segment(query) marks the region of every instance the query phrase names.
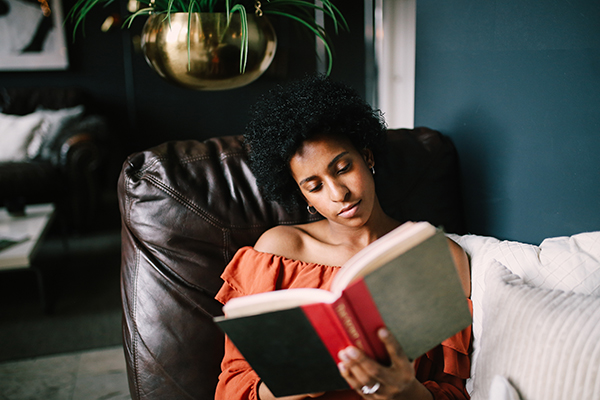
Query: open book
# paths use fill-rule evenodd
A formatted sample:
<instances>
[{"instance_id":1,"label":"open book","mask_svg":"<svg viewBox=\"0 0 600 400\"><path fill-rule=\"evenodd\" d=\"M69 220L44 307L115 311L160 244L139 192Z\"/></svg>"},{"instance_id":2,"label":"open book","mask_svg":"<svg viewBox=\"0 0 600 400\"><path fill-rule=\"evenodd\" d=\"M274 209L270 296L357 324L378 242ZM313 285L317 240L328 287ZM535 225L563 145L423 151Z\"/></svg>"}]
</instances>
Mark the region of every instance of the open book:
<instances>
[{"instance_id":1,"label":"open book","mask_svg":"<svg viewBox=\"0 0 600 400\"><path fill-rule=\"evenodd\" d=\"M345 263L332 282L330 291L319 289L289 289L257 294L232 299L222 308L225 315L214 320L233 342L252 367L276 396L321 392L349 388L337 369L338 351L350 345L361 348L369 356L383 363L389 362L387 352L377 335L379 328L386 326L400 343L409 358L413 360L471 324L471 315L444 233L426 222L404 224L366 247Z\"/></svg>"}]
</instances>

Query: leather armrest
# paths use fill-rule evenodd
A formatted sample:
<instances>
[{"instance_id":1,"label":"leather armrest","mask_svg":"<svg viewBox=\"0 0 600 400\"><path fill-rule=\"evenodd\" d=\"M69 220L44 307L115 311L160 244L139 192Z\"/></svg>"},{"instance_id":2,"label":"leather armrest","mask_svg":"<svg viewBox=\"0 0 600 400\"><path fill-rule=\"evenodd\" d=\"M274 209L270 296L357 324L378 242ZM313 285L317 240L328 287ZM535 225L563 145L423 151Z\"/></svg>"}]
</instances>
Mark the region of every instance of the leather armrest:
<instances>
[{"instance_id":1,"label":"leather armrest","mask_svg":"<svg viewBox=\"0 0 600 400\"><path fill-rule=\"evenodd\" d=\"M47 148L47 154L43 157L47 159L64 172L70 169L82 167L96 169L98 166L107 137L107 127L106 122L102 118L95 116L88 116L64 128L51 143L46 144Z\"/></svg>"}]
</instances>

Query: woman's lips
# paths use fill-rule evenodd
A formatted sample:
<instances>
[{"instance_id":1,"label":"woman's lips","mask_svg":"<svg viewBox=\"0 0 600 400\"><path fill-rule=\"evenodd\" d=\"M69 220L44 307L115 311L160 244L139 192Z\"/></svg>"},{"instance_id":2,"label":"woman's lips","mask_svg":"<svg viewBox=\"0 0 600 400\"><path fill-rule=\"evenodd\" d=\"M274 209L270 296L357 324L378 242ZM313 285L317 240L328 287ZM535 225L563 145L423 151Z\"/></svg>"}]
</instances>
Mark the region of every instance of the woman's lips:
<instances>
[{"instance_id":1,"label":"woman's lips","mask_svg":"<svg viewBox=\"0 0 600 400\"><path fill-rule=\"evenodd\" d=\"M349 218L353 217L356 213L358 209L358 204L359 206L360 202L359 200L358 202L346 207L339 212L338 216L345 218Z\"/></svg>"}]
</instances>

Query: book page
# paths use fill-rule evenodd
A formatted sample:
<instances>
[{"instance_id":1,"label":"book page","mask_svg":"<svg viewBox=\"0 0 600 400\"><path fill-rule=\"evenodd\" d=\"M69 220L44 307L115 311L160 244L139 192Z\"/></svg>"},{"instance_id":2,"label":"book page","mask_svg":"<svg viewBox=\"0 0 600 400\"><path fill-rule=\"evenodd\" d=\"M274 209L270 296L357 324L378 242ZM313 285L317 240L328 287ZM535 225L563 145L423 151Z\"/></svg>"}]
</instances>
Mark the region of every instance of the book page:
<instances>
[{"instance_id":1,"label":"book page","mask_svg":"<svg viewBox=\"0 0 600 400\"><path fill-rule=\"evenodd\" d=\"M392 260L435 234L436 228L427 222L407 222L387 234L363 249L347 261L332 282L331 291L338 294L353 281L358 278L365 276L371 272Z\"/></svg>"},{"instance_id":2,"label":"book page","mask_svg":"<svg viewBox=\"0 0 600 400\"><path fill-rule=\"evenodd\" d=\"M338 296L326 290L309 288L296 288L294 289L280 290L230 299L223 308L226 318L233 318L247 316L288 309L303 305L317 303L332 303Z\"/></svg>"}]
</instances>

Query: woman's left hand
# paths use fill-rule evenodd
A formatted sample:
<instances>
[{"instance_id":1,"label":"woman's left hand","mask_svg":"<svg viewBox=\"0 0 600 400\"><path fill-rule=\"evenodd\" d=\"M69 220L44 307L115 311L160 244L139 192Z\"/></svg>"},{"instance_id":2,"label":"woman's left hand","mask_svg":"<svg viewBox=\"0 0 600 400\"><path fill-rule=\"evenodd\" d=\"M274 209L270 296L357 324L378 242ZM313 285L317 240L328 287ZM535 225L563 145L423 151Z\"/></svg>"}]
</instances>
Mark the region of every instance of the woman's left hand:
<instances>
[{"instance_id":1,"label":"woman's left hand","mask_svg":"<svg viewBox=\"0 0 600 400\"><path fill-rule=\"evenodd\" d=\"M341 374L346 380L350 386L366 399L433 399L432 394L416 379L413 365L405 355L400 345L387 329L379 329L378 334L390 355L391 365L387 367L368 357L361 351L355 347L351 346L340 351L339 356L341 361L338 365Z\"/></svg>"}]
</instances>

